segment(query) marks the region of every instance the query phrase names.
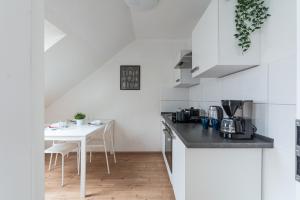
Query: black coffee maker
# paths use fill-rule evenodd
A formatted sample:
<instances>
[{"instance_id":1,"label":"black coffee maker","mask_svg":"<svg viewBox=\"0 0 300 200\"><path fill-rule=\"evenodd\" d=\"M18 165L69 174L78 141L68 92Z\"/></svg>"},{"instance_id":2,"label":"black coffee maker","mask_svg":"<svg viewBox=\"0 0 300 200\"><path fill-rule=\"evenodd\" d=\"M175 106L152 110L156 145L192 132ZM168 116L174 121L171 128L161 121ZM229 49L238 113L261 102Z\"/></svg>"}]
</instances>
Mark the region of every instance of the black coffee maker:
<instances>
[{"instance_id":1,"label":"black coffee maker","mask_svg":"<svg viewBox=\"0 0 300 200\"><path fill-rule=\"evenodd\" d=\"M220 127L221 136L225 138L234 139L253 139L254 136L256 131L257 131L256 127L252 124L252 113L253 101L249 100L250 101L234 100L222 100L221 102L224 110L228 117L229 118L224 118L221 123L221 129Z\"/></svg>"}]
</instances>

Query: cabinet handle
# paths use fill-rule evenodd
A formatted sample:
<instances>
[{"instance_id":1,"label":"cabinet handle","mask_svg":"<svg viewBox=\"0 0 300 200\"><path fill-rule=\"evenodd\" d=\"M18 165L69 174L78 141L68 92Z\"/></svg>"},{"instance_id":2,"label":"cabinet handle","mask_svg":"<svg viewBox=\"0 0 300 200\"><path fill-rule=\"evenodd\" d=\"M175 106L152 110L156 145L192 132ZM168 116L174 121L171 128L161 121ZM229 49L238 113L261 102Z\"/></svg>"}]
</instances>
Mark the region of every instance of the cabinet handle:
<instances>
[{"instance_id":1,"label":"cabinet handle","mask_svg":"<svg viewBox=\"0 0 300 200\"><path fill-rule=\"evenodd\" d=\"M177 138L176 137L173 133L174 132L170 132L170 134L173 140Z\"/></svg>"},{"instance_id":2,"label":"cabinet handle","mask_svg":"<svg viewBox=\"0 0 300 200\"><path fill-rule=\"evenodd\" d=\"M199 66L197 66L191 70L191 73L193 73L199 70L200 69Z\"/></svg>"},{"instance_id":3,"label":"cabinet handle","mask_svg":"<svg viewBox=\"0 0 300 200\"><path fill-rule=\"evenodd\" d=\"M298 148L296 151L296 156L299 157L300 157L300 152Z\"/></svg>"},{"instance_id":4,"label":"cabinet handle","mask_svg":"<svg viewBox=\"0 0 300 200\"><path fill-rule=\"evenodd\" d=\"M177 83L180 82L180 79L177 79L176 81Z\"/></svg>"},{"instance_id":5,"label":"cabinet handle","mask_svg":"<svg viewBox=\"0 0 300 200\"><path fill-rule=\"evenodd\" d=\"M177 138L176 137L172 132L171 130L171 132L166 129L163 129L164 134L166 135L170 135L173 140Z\"/></svg>"}]
</instances>

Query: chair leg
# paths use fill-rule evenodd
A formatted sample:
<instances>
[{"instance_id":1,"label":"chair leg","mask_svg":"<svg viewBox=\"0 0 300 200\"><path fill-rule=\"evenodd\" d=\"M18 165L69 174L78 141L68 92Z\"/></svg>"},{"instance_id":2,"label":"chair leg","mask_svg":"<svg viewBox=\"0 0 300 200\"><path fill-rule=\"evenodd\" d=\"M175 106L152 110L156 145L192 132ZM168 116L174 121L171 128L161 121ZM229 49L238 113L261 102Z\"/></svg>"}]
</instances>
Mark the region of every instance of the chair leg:
<instances>
[{"instance_id":1,"label":"chair leg","mask_svg":"<svg viewBox=\"0 0 300 200\"><path fill-rule=\"evenodd\" d=\"M54 165L55 167L57 163L58 153L56 153L55 161Z\"/></svg>"},{"instance_id":2,"label":"chair leg","mask_svg":"<svg viewBox=\"0 0 300 200\"><path fill-rule=\"evenodd\" d=\"M103 137L104 147L105 154L107 167L108 174L110 174L109 162L108 161L107 150L106 146L105 137Z\"/></svg>"},{"instance_id":3,"label":"chair leg","mask_svg":"<svg viewBox=\"0 0 300 200\"><path fill-rule=\"evenodd\" d=\"M50 157L49 166L49 171L51 171L51 167L53 154L51 153Z\"/></svg>"},{"instance_id":4,"label":"chair leg","mask_svg":"<svg viewBox=\"0 0 300 200\"><path fill-rule=\"evenodd\" d=\"M78 175L80 175L80 157L79 159L80 151L78 147L77 154L77 167Z\"/></svg>"},{"instance_id":5,"label":"chair leg","mask_svg":"<svg viewBox=\"0 0 300 200\"><path fill-rule=\"evenodd\" d=\"M109 130L110 142L111 142L109 152L110 150L110 155L113 155L113 137L111 129Z\"/></svg>"},{"instance_id":6,"label":"chair leg","mask_svg":"<svg viewBox=\"0 0 300 200\"><path fill-rule=\"evenodd\" d=\"M92 161L92 152L90 152L90 164Z\"/></svg>"},{"instance_id":7,"label":"chair leg","mask_svg":"<svg viewBox=\"0 0 300 200\"><path fill-rule=\"evenodd\" d=\"M64 156L65 155L61 154L62 158L62 170L61 168L62 172L62 179L61 182L62 180L61 185L63 188L64 184Z\"/></svg>"},{"instance_id":8,"label":"chair leg","mask_svg":"<svg viewBox=\"0 0 300 200\"><path fill-rule=\"evenodd\" d=\"M117 163L116 158L114 147L113 138L112 137L112 133L111 136L111 140L110 138L111 142L111 147L114 158L114 163Z\"/></svg>"}]
</instances>

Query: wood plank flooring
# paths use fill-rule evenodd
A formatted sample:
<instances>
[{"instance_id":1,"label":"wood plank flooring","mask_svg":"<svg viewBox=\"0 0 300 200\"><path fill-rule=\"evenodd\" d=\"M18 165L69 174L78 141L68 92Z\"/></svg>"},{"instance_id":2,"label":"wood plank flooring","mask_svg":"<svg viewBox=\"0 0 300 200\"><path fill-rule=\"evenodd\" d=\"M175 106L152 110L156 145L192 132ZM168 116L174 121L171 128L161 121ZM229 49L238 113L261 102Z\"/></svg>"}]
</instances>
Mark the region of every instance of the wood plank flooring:
<instances>
[{"instance_id":1,"label":"wood plank flooring","mask_svg":"<svg viewBox=\"0 0 300 200\"><path fill-rule=\"evenodd\" d=\"M92 163L87 162L87 200L175 200L173 192L163 160L161 153L121 153L117 154L117 165L114 164L112 156L110 156L111 175L108 175L107 172L103 153L94 153L92 159ZM60 158L54 171L48 172L49 155L45 157L45 200L79 200L79 176L77 175L76 164L76 154L73 154L65 159L65 187L60 187L61 179L61 165Z\"/></svg>"}]
</instances>

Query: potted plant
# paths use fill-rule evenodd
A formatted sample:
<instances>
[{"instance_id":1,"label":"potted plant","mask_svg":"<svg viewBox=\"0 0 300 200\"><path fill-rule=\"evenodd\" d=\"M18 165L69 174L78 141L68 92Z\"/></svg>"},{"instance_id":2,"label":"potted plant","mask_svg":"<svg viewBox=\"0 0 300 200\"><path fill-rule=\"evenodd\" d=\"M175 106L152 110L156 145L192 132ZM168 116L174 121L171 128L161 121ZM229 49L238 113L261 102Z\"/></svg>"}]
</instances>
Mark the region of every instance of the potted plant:
<instances>
[{"instance_id":1,"label":"potted plant","mask_svg":"<svg viewBox=\"0 0 300 200\"><path fill-rule=\"evenodd\" d=\"M83 121L86 117L86 115L82 113L76 113L74 117L74 118L76 121L77 126L82 126L83 125Z\"/></svg>"},{"instance_id":2,"label":"potted plant","mask_svg":"<svg viewBox=\"0 0 300 200\"><path fill-rule=\"evenodd\" d=\"M237 0L237 3L235 13L235 19L236 29L237 33L234 35L238 41L238 45L241 47L243 52L247 52L251 45L251 34L256 31L262 28L263 25L267 19L271 16L269 13L269 7L265 6L265 1L263 0Z\"/></svg>"}]
</instances>

